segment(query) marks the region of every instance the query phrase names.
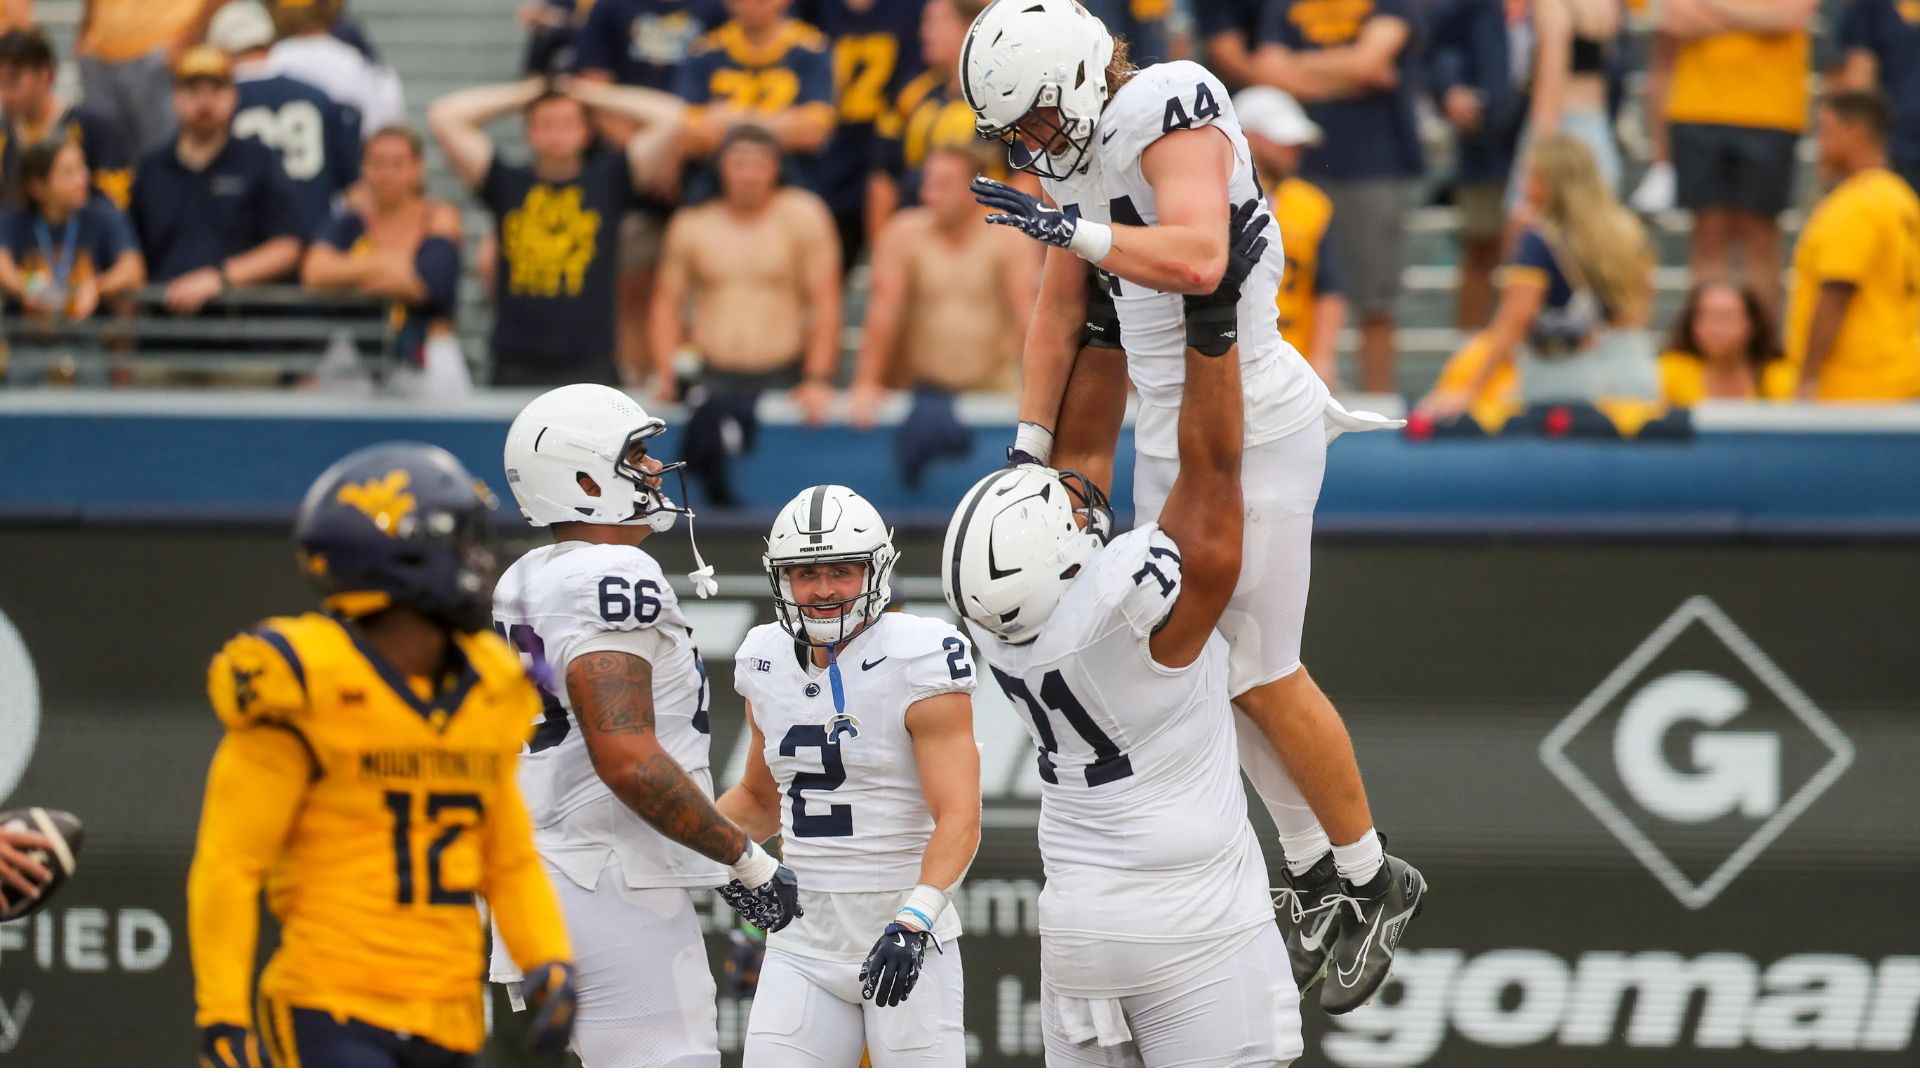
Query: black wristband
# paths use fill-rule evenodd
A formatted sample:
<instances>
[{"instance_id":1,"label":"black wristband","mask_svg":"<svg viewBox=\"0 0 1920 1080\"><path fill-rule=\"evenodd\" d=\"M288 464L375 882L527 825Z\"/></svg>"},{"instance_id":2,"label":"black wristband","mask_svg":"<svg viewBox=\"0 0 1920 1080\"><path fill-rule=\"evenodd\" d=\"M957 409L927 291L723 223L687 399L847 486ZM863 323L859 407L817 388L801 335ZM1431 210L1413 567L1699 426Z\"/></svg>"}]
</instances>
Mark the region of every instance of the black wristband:
<instances>
[{"instance_id":1,"label":"black wristband","mask_svg":"<svg viewBox=\"0 0 1920 1080\"><path fill-rule=\"evenodd\" d=\"M1184 299L1186 344L1206 356L1222 356L1237 343L1237 311L1240 295L1238 286L1224 286L1205 296L1188 295Z\"/></svg>"}]
</instances>

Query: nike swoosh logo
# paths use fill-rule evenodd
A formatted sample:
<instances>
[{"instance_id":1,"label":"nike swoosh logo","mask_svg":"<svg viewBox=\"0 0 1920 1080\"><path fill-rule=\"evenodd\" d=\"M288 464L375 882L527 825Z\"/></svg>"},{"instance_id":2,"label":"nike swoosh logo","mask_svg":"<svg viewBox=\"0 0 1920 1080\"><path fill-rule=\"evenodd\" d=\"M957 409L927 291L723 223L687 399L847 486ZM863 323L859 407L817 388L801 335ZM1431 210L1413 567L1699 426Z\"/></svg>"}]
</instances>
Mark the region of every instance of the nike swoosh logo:
<instances>
[{"instance_id":1,"label":"nike swoosh logo","mask_svg":"<svg viewBox=\"0 0 1920 1080\"><path fill-rule=\"evenodd\" d=\"M1355 965L1350 969L1342 967L1336 971L1342 987L1350 988L1357 984L1360 974L1364 970L1373 940L1380 930L1380 924L1377 920L1370 929L1360 948Z\"/></svg>"},{"instance_id":2,"label":"nike swoosh logo","mask_svg":"<svg viewBox=\"0 0 1920 1080\"><path fill-rule=\"evenodd\" d=\"M860 666L862 671L869 671L874 667L888 659L890 657L883 657L870 661L863 661Z\"/></svg>"},{"instance_id":3,"label":"nike swoosh logo","mask_svg":"<svg viewBox=\"0 0 1920 1080\"><path fill-rule=\"evenodd\" d=\"M1318 951L1322 949L1324 940L1334 921L1334 912L1330 911L1323 915L1317 926L1310 932L1303 931L1301 938L1301 946L1310 951Z\"/></svg>"},{"instance_id":4,"label":"nike swoosh logo","mask_svg":"<svg viewBox=\"0 0 1920 1080\"><path fill-rule=\"evenodd\" d=\"M1117 129L1109 132L1102 137L1102 144L1104 145L1109 142L1117 133Z\"/></svg>"},{"instance_id":5,"label":"nike swoosh logo","mask_svg":"<svg viewBox=\"0 0 1920 1080\"><path fill-rule=\"evenodd\" d=\"M997 567L992 543L989 538L989 572L990 580L998 580L1016 574L1019 570L1002 570Z\"/></svg>"}]
</instances>

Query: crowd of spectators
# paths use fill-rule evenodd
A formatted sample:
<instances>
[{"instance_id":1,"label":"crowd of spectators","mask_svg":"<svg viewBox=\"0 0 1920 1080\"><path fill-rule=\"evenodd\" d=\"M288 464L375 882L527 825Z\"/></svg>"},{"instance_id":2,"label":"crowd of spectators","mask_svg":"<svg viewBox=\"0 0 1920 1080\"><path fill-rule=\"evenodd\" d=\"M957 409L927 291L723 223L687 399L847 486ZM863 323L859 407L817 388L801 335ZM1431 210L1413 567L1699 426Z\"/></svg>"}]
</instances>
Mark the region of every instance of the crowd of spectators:
<instances>
[{"instance_id":1,"label":"crowd of spectators","mask_svg":"<svg viewBox=\"0 0 1920 1080\"><path fill-rule=\"evenodd\" d=\"M954 394L1012 388L1036 254L981 225L960 181L976 173L1005 176L1004 157L978 140L955 74L963 35L982 0L532 0L519 13L528 41L520 81L457 91L429 104L427 128L489 224L476 250L463 250L460 208L426 197L422 139L409 128L401 81L337 0L85 0L77 34L78 102L55 93L60 62L26 0L8 0L0 33L0 290L27 319L85 319L151 281L171 312L189 316L234 287L280 282L392 304L396 346L416 392L455 393L467 384L455 321L463 269L485 283L494 324L481 369L498 386L601 379L695 407L690 437L713 497L726 501L725 457L752 442L756 401L789 392L807 420L872 424L889 392L904 390L913 421L896 458L909 482L933 459L967 449ZM1920 37L1920 8L1905 1L1718 0L1101 0L1087 5L1127 39L1136 62L1198 58L1227 81L1284 236L1289 271L1278 304L1286 335L1330 385L1343 385L1338 345L1352 324L1354 389L1395 390L1413 212L1433 202L1453 206L1458 269L1453 321L1466 343L1419 409L1439 421L1528 401L1766 396L1885 400L1920 396ZM1657 232L1686 210L1688 302L1665 355L1655 343ZM488 123L515 113L527 154L497 153ZM860 348L842 357L842 319L862 314ZM1820 191L1796 189L1808 147ZM863 266L864 306L844 285Z\"/></svg>"}]
</instances>

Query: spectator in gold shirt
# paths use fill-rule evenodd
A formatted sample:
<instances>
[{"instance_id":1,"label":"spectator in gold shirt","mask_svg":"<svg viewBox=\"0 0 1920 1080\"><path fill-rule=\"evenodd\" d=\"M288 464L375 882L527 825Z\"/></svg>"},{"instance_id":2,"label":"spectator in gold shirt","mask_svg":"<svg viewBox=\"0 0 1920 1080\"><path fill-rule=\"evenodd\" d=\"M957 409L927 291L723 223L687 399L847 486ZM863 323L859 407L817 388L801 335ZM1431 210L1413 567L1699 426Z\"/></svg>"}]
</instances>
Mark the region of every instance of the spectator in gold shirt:
<instances>
[{"instance_id":1,"label":"spectator in gold shirt","mask_svg":"<svg viewBox=\"0 0 1920 1080\"><path fill-rule=\"evenodd\" d=\"M1795 147L1807 121L1811 47L1808 26L1818 6L1817 0L1666 0L1660 30L1676 43L1665 109L1668 149L1675 173L1678 205L1694 213L1690 268L1696 280L1727 276L1737 247L1742 278L1777 312L1782 244L1777 218L1791 200Z\"/></svg>"},{"instance_id":2,"label":"spectator in gold shirt","mask_svg":"<svg viewBox=\"0 0 1920 1080\"><path fill-rule=\"evenodd\" d=\"M1835 185L1813 210L1794 250L1786 348L1800 398L1826 400L1893 400L1920 397L1920 197L1887 167L1886 144L1892 119L1885 99L1871 92L1846 91L1825 98L1817 114L1820 173Z\"/></svg>"}]
</instances>

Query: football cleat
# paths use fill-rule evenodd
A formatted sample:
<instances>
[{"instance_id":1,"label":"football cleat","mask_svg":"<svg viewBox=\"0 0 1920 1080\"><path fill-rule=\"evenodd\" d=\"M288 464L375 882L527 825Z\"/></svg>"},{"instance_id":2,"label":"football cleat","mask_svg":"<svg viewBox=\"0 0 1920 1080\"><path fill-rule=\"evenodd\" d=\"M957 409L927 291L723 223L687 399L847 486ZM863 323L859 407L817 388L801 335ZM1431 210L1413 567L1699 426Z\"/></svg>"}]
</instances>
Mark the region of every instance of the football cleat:
<instances>
[{"instance_id":1,"label":"football cleat","mask_svg":"<svg viewBox=\"0 0 1920 1080\"><path fill-rule=\"evenodd\" d=\"M1272 890L1273 902L1285 942L1295 984L1304 998L1325 973L1330 947L1337 933L1338 907L1344 897L1332 854L1328 852L1297 878L1288 870L1282 870L1283 887Z\"/></svg>"},{"instance_id":2,"label":"football cleat","mask_svg":"<svg viewBox=\"0 0 1920 1080\"><path fill-rule=\"evenodd\" d=\"M1344 894L1334 902L1338 916L1336 936L1333 942L1319 1002L1329 1014L1341 1015L1367 1003L1385 982L1406 925L1420 913L1428 887L1421 872L1389 853L1383 866L1365 886L1343 884Z\"/></svg>"}]
</instances>

